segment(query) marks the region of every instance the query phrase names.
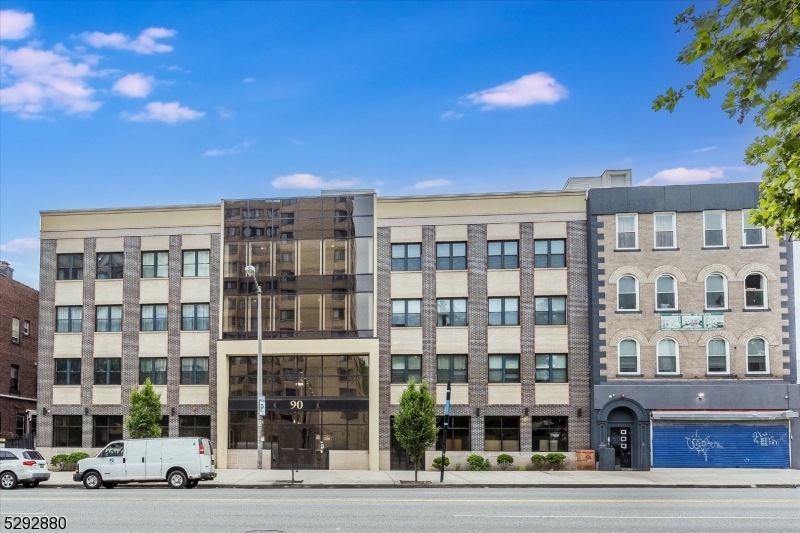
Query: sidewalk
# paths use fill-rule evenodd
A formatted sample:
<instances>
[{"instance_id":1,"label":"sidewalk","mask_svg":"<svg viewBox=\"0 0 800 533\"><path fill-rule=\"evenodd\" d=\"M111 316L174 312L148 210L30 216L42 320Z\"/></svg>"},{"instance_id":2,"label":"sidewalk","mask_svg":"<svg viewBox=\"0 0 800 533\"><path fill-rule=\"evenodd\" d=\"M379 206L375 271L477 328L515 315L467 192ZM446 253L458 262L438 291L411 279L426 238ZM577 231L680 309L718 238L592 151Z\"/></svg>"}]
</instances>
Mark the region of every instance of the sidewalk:
<instances>
[{"instance_id":1,"label":"sidewalk","mask_svg":"<svg viewBox=\"0 0 800 533\"><path fill-rule=\"evenodd\" d=\"M532 471L492 471L486 472L446 471L444 484L439 484L439 472L419 471L419 481L428 483L413 485L414 471L303 470L295 472L295 479L303 481L294 486L311 487L372 488L441 487L574 487L594 488L615 487L697 487L706 488L781 487L800 488L800 470L744 469L655 469L648 471L617 471L613 472L585 471L536 472ZM199 486L206 488L268 488L292 486L281 481L291 480L291 470L252 470L226 469L217 471L217 478L210 482L201 482ZM50 480L41 483L40 487L82 488L81 484L72 481L72 472L52 472ZM146 487L151 484L131 485ZM166 482L156 485L166 487Z\"/></svg>"}]
</instances>

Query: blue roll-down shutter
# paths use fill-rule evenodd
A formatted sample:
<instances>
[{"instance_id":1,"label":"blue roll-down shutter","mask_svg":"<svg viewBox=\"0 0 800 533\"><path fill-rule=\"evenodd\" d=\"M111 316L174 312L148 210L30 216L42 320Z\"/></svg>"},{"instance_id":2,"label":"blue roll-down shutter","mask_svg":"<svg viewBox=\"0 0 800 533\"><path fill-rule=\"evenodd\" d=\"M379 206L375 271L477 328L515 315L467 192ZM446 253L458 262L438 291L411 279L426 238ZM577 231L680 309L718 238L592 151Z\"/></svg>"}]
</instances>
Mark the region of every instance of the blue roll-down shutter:
<instances>
[{"instance_id":1,"label":"blue roll-down shutter","mask_svg":"<svg viewBox=\"0 0 800 533\"><path fill-rule=\"evenodd\" d=\"M747 468L788 468L790 463L789 454L789 435L788 424L784 423L720 422L716 423L704 422L654 422L652 429L652 441L653 467L724 468L738 467Z\"/></svg>"}]
</instances>

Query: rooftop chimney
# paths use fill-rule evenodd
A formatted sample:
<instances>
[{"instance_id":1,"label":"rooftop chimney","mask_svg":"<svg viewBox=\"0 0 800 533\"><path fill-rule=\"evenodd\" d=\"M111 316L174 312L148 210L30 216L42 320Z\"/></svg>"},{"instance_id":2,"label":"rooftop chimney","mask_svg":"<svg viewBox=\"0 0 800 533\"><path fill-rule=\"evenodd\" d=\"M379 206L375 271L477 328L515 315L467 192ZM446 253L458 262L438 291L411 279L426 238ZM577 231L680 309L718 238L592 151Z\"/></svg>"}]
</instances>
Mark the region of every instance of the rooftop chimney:
<instances>
[{"instance_id":1,"label":"rooftop chimney","mask_svg":"<svg viewBox=\"0 0 800 533\"><path fill-rule=\"evenodd\" d=\"M13 272L14 270L7 261L0 261L0 275L3 275L13 279Z\"/></svg>"}]
</instances>

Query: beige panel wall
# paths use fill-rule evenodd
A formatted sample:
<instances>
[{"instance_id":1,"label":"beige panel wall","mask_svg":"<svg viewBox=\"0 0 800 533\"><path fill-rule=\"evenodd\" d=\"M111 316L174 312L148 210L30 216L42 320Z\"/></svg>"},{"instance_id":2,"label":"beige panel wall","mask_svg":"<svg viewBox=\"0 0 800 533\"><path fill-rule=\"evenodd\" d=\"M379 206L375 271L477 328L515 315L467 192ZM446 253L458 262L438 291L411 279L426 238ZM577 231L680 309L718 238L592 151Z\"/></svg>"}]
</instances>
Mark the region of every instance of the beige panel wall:
<instances>
[{"instance_id":1,"label":"beige panel wall","mask_svg":"<svg viewBox=\"0 0 800 533\"><path fill-rule=\"evenodd\" d=\"M139 357L164 357L167 355L168 339L168 335L166 331L162 332L139 332Z\"/></svg>"},{"instance_id":2,"label":"beige panel wall","mask_svg":"<svg viewBox=\"0 0 800 533\"><path fill-rule=\"evenodd\" d=\"M169 236L164 235L162 236L145 236L141 237L141 242L140 246L142 251L169 251Z\"/></svg>"},{"instance_id":3,"label":"beige panel wall","mask_svg":"<svg viewBox=\"0 0 800 533\"><path fill-rule=\"evenodd\" d=\"M79 405L81 402L81 390L80 386L53 386L53 390L52 399L53 405Z\"/></svg>"},{"instance_id":4,"label":"beige panel wall","mask_svg":"<svg viewBox=\"0 0 800 533\"><path fill-rule=\"evenodd\" d=\"M440 354L468 354L468 327L438 327L436 330L436 352Z\"/></svg>"},{"instance_id":5,"label":"beige panel wall","mask_svg":"<svg viewBox=\"0 0 800 533\"><path fill-rule=\"evenodd\" d=\"M96 253L109 252L122 252L124 249L124 237L102 237L96 239Z\"/></svg>"},{"instance_id":6,"label":"beige panel wall","mask_svg":"<svg viewBox=\"0 0 800 533\"><path fill-rule=\"evenodd\" d=\"M142 279L140 282L140 304L163 304L168 303L169 293L168 279L152 278L154 279Z\"/></svg>"},{"instance_id":7,"label":"beige panel wall","mask_svg":"<svg viewBox=\"0 0 800 533\"><path fill-rule=\"evenodd\" d=\"M422 239L422 226L399 226L391 228L391 243L421 243Z\"/></svg>"},{"instance_id":8,"label":"beige panel wall","mask_svg":"<svg viewBox=\"0 0 800 533\"><path fill-rule=\"evenodd\" d=\"M402 354L422 354L422 344L423 340L422 333L422 328L393 328L391 331L391 353L399 355Z\"/></svg>"},{"instance_id":9,"label":"beige panel wall","mask_svg":"<svg viewBox=\"0 0 800 533\"><path fill-rule=\"evenodd\" d=\"M493 269L487 271L487 293L489 297L498 296L520 296L520 271L516 269L505 270L507 269L497 270Z\"/></svg>"},{"instance_id":10,"label":"beige panel wall","mask_svg":"<svg viewBox=\"0 0 800 533\"><path fill-rule=\"evenodd\" d=\"M201 277L197 278L191 277L181 279L181 302L188 303L201 303L210 302L210 279L206 277Z\"/></svg>"},{"instance_id":11,"label":"beige panel wall","mask_svg":"<svg viewBox=\"0 0 800 533\"><path fill-rule=\"evenodd\" d=\"M112 280L95 280L95 305L121 305L123 302L123 280L119 279Z\"/></svg>"},{"instance_id":12,"label":"beige panel wall","mask_svg":"<svg viewBox=\"0 0 800 533\"><path fill-rule=\"evenodd\" d=\"M235 469L242 469L255 470L257 467L257 450L240 450L234 449L228 451L226 456L218 454L217 457L218 464L223 463L227 457L227 466L224 468ZM271 450L262 450L262 470L271 470Z\"/></svg>"},{"instance_id":13,"label":"beige panel wall","mask_svg":"<svg viewBox=\"0 0 800 533\"><path fill-rule=\"evenodd\" d=\"M54 337L54 348L53 353L54 357L80 357L82 353L82 333L56 333Z\"/></svg>"},{"instance_id":14,"label":"beige panel wall","mask_svg":"<svg viewBox=\"0 0 800 533\"><path fill-rule=\"evenodd\" d=\"M568 353L568 326L536 326L534 331L535 345L535 349L537 353Z\"/></svg>"},{"instance_id":15,"label":"beige panel wall","mask_svg":"<svg viewBox=\"0 0 800 533\"><path fill-rule=\"evenodd\" d=\"M95 332L94 337L94 357L121 356L122 346L122 332Z\"/></svg>"},{"instance_id":16,"label":"beige panel wall","mask_svg":"<svg viewBox=\"0 0 800 533\"><path fill-rule=\"evenodd\" d=\"M519 223L505 223L503 224L487 224L487 240L519 240Z\"/></svg>"},{"instance_id":17,"label":"beige panel wall","mask_svg":"<svg viewBox=\"0 0 800 533\"><path fill-rule=\"evenodd\" d=\"M568 294L567 274L567 269L536 269L534 276L534 294L538 296L553 295L559 295L563 296Z\"/></svg>"},{"instance_id":18,"label":"beige panel wall","mask_svg":"<svg viewBox=\"0 0 800 533\"><path fill-rule=\"evenodd\" d=\"M74 305L82 305L83 301L83 281L57 281L55 284L55 306Z\"/></svg>"},{"instance_id":19,"label":"beige panel wall","mask_svg":"<svg viewBox=\"0 0 800 533\"><path fill-rule=\"evenodd\" d=\"M179 388L179 404L184 405L207 405L209 402L209 386L205 385L181 385Z\"/></svg>"},{"instance_id":20,"label":"beige panel wall","mask_svg":"<svg viewBox=\"0 0 800 533\"><path fill-rule=\"evenodd\" d=\"M521 352L521 328L518 326L488 326L487 349L489 354L517 354Z\"/></svg>"},{"instance_id":21,"label":"beige panel wall","mask_svg":"<svg viewBox=\"0 0 800 533\"><path fill-rule=\"evenodd\" d=\"M536 383L534 392L535 404L540 405L546 404L551 405L569 405L569 383Z\"/></svg>"},{"instance_id":22,"label":"beige panel wall","mask_svg":"<svg viewBox=\"0 0 800 533\"><path fill-rule=\"evenodd\" d=\"M534 239L567 238L566 222L536 222L534 224L533 233Z\"/></svg>"},{"instance_id":23,"label":"beige panel wall","mask_svg":"<svg viewBox=\"0 0 800 533\"><path fill-rule=\"evenodd\" d=\"M86 211L57 211L41 212L41 233L68 232L86 230L120 230L137 229L142 235L145 228L175 228L166 234L178 234L195 231L197 227L219 226L221 218L219 203L212 205L189 205L151 208L105 209Z\"/></svg>"},{"instance_id":24,"label":"beige panel wall","mask_svg":"<svg viewBox=\"0 0 800 533\"><path fill-rule=\"evenodd\" d=\"M468 281L468 271L436 271L436 292L437 298L456 297L467 297L469 292Z\"/></svg>"},{"instance_id":25,"label":"beige panel wall","mask_svg":"<svg viewBox=\"0 0 800 533\"><path fill-rule=\"evenodd\" d=\"M407 386L398 384L390 385L390 404L395 405L399 404L400 397Z\"/></svg>"},{"instance_id":26,"label":"beige panel wall","mask_svg":"<svg viewBox=\"0 0 800 533\"><path fill-rule=\"evenodd\" d=\"M369 470L369 452L366 450L329 450L329 470Z\"/></svg>"},{"instance_id":27,"label":"beige panel wall","mask_svg":"<svg viewBox=\"0 0 800 533\"><path fill-rule=\"evenodd\" d=\"M209 333L206 331L181 331L180 336L180 351L182 356L209 356Z\"/></svg>"},{"instance_id":28,"label":"beige panel wall","mask_svg":"<svg viewBox=\"0 0 800 533\"><path fill-rule=\"evenodd\" d=\"M121 405L121 386L111 385L94 385L92 389L92 403L95 405Z\"/></svg>"},{"instance_id":29,"label":"beige panel wall","mask_svg":"<svg viewBox=\"0 0 800 533\"><path fill-rule=\"evenodd\" d=\"M521 384L510 384L506 383L496 384L489 383L488 386L488 404L521 405Z\"/></svg>"},{"instance_id":30,"label":"beige panel wall","mask_svg":"<svg viewBox=\"0 0 800 533\"><path fill-rule=\"evenodd\" d=\"M168 387L165 385L154 385L153 388L155 392L161 395L160 400L162 405L168 405ZM143 386L139 386L140 390Z\"/></svg>"},{"instance_id":31,"label":"beige panel wall","mask_svg":"<svg viewBox=\"0 0 800 533\"><path fill-rule=\"evenodd\" d=\"M410 298L422 298L422 272L391 272L391 298L399 299Z\"/></svg>"},{"instance_id":32,"label":"beige panel wall","mask_svg":"<svg viewBox=\"0 0 800 533\"><path fill-rule=\"evenodd\" d=\"M56 245L56 254L73 253L84 253L84 239L58 239Z\"/></svg>"},{"instance_id":33,"label":"beige panel wall","mask_svg":"<svg viewBox=\"0 0 800 533\"><path fill-rule=\"evenodd\" d=\"M440 225L435 228L435 240L439 242L454 241L467 241L467 225Z\"/></svg>"},{"instance_id":34,"label":"beige panel wall","mask_svg":"<svg viewBox=\"0 0 800 533\"><path fill-rule=\"evenodd\" d=\"M181 241L181 247L183 250L202 249L210 249L211 245L211 236L207 234L203 235L183 235Z\"/></svg>"},{"instance_id":35,"label":"beige panel wall","mask_svg":"<svg viewBox=\"0 0 800 533\"><path fill-rule=\"evenodd\" d=\"M451 384L451 405L469 405L469 395L468 390L469 386L466 384ZM436 389L436 404L445 405L446 397L447 384L437 384Z\"/></svg>"}]
</instances>

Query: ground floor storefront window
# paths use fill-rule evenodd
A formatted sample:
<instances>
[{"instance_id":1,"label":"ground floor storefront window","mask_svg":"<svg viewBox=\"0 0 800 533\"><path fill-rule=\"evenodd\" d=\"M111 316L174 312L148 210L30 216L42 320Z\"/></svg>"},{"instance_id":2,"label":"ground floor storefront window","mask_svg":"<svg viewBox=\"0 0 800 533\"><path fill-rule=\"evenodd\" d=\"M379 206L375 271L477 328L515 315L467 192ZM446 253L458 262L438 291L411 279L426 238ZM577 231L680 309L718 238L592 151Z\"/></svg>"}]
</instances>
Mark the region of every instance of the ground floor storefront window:
<instances>
[{"instance_id":1,"label":"ground floor storefront window","mask_svg":"<svg viewBox=\"0 0 800 533\"><path fill-rule=\"evenodd\" d=\"M534 451L549 452L561 452L568 451L567 417L532 417L532 442Z\"/></svg>"},{"instance_id":2,"label":"ground floor storefront window","mask_svg":"<svg viewBox=\"0 0 800 533\"><path fill-rule=\"evenodd\" d=\"M520 451L520 421L519 417L485 417L485 451Z\"/></svg>"},{"instance_id":3,"label":"ground floor storefront window","mask_svg":"<svg viewBox=\"0 0 800 533\"><path fill-rule=\"evenodd\" d=\"M471 451L470 428L471 418L464 416L450 416L446 439L446 451ZM441 429L444 423L443 417L437 417L437 427L440 428L436 443L436 450L442 450Z\"/></svg>"}]
</instances>

